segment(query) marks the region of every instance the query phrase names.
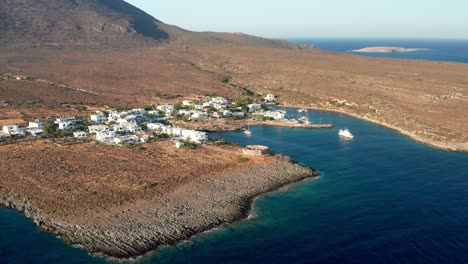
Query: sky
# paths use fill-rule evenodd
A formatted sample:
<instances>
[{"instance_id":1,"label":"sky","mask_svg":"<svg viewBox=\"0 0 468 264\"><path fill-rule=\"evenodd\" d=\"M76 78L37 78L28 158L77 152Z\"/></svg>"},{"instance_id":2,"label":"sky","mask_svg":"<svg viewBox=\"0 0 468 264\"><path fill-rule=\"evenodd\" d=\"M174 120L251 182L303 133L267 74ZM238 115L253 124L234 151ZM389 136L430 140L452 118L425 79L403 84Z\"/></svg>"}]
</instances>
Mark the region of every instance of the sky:
<instances>
[{"instance_id":1,"label":"sky","mask_svg":"<svg viewBox=\"0 0 468 264\"><path fill-rule=\"evenodd\" d=\"M168 24L176 25L185 29L196 31L238 32L259 36L273 38L312 38L316 37L369 38L459 38L468 39L468 1L464 0L318 0L168 0L164 1L146 0L125 0L142 9L156 18Z\"/></svg>"}]
</instances>

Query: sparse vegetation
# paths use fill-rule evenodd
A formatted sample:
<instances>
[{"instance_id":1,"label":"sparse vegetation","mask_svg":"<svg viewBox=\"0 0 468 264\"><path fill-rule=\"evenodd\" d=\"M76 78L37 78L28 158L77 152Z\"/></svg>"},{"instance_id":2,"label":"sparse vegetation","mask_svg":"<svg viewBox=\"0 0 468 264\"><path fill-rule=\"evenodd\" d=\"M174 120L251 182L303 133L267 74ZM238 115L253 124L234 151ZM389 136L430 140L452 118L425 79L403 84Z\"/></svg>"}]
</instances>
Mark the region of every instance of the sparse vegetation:
<instances>
[{"instance_id":1,"label":"sparse vegetation","mask_svg":"<svg viewBox=\"0 0 468 264\"><path fill-rule=\"evenodd\" d=\"M241 163L245 163L249 161L250 161L250 159L246 157L239 157L237 160L237 162Z\"/></svg>"}]
</instances>

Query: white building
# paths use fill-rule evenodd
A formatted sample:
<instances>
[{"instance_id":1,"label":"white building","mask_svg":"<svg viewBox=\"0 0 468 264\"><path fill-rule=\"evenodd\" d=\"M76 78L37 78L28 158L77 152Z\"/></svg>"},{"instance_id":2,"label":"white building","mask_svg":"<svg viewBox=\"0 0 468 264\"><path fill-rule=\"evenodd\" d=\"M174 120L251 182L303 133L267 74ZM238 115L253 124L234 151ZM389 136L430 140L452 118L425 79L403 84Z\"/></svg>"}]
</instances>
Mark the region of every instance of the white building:
<instances>
[{"instance_id":1,"label":"white building","mask_svg":"<svg viewBox=\"0 0 468 264\"><path fill-rule=\"evenodd\" d=\"M148 131L158 130L162 130L165 126L164 124L158 123L148 123L147 126Z\"/></svg>"},{"instance_id":2,"label":"white building","mask_svg":"<svg viewBox=\"0 0 468 264\"><path fill-rule=\"evenodd\" d=\"M126 135L124 136L119 136L114 138L113 141L114 143L119 144L134 144L140 141L140 138L138 136L132 135Z\"/></svg>"},{"instance_id":3,"label":"white building","mask_svg":"<svg viewBox=\"0 0 468 264\"><path fill-rule=\"evenodd\" d=\"M3 126L3 132L10 135L24 135L24 129L20 127L17 125L7 125Z\"/></svg>"},{"instance_id":4,"label":"white building","mask_svg":"<svg viewBox=\"0 0 468 264\"><path fill-rule=\"evenodd\" d=\"M156 117L159 117L160 116L160 112L155 110L152 110L147 112L148 115L152 115Z\"/></svg>"},{"instance_id":5,"label":"white building","mask_svg":"<svg viewBox=\"0 0 468 264\"><path fill-rule=\"evenodd\" d=\"M269 111L265 112L265 117L270 117L276 120L280 120L285 119L286 115L286 112L282 110L278 110L276 111Z\"/></svg>"},{"instance_id":6,"label":"white building","mask_svg":"<svg viewBox=\"0 0 468 264\"><path fill-rule=\"evenodd\" d=\"M104 122L108 120L106 116L103 113L99 112L90 116L90 120L93 122Z\"/></svg>"},{"instance_id":7,"label":"white building","mask_svg":"<svg viewBox=\"0 0 468 264\"><path fill-rule=\"evenodd\" d=\"M135 133L143 131L142 130L142 129L138 124L134 123L127 123L129 124L125 124L126 130L127 131L131 133Z\"/></svg>"},{"instance_id":8,"label":"white building","mask_svg":"<svg viewBox=\"0 0 468 264\"><path fill-rule=\"evenodd\" d=\"M112 124L110 131L112 131L122 133L127 131L127 129L125 125L118 124L114 124L113 126Z\"/></svg>"},{"instance_id":9,"label":"white building","mask_svg":"<svg viewBox=\"0 0 468 264\"><path fill-rule=\"evenodd\" d=\"M165 112L166 116L169 117L171 116L174 110L174 106L172 105L171 105L165 104L167 105L163 105L157 106L157 109Z\"/></svg>"},{"instance_id":10,"label":"white building","mask_svg":"<svg viewBox=\"0 0 468 264\"><path fill-rule=\"evenodd\" d=\"M203 108L204 109L207 107L214 108L213 103L214 102L206 102L202 104Z\"/></svg>"},{"instance_id":11,"label":"white building","mask_svg":"<svg viewBox=\"0 0 468 264\"><path fill-rule=\"evenodd\" d=\"M227 117L232 116L232 112L229 110L224 110L223 112L223 116Z\"/></svg>"},{"instance_id":12,"label":"white building","mask_svg":"<svg viewBox=\"0 0 468 264\"><path fill-rule=\"evenodd\" d=\"M201 104L196 104L195 106L194 104L194 109L199 110L203 110L204 108L205 107Z\"/></svg>"},{"instance_id":13,"label":"white building","mask_svg":"<svg viewBox=\"0 0 468 264\"><path fill-rule=\"evenodd\" d=\"M194 105L193 101L189 100L183 100L182 103L183 106L193 106Z\"/></svg>"},{"instance_id":14,"label":"white building","mask_svg":"<svg viewBox=\"0 0 468 264\"><path fill-rule=\"evenodd\" d=\"M82 131L77 131L79 132L74 132L73 135L75 138L84 138L88 137L88 134L86 132Z\"/></svg>"},{"instance_id":15,"label":"white building","mask_svg":"<svg viewBox=\"0 0 468 264\"><path fill-rule=\"evenodd\" d=\"M110 130L110 128L108 126L104 125L93 125L88 127L89 133L94 134L104 132L109 132Z\"/></svg>"},{"instance_id":16,"label":"white building","mask_svg":"<svg viewBox=\"0 0 468 264\"><path fill-rule=\"evenodd\" d=\"M61 118L57 118L54 123L58 124L61 123L74 123L76 122L76 118L74 117L59 117Z\"/></svg>"},{"instance_id":17,"label":"white building","mask_svg":"<svg viewBox=\"0 0 468 264\"><path fill-rule=\"evenodd\" d=\"M135 108L137 109L133 109L129 111L131 113L129 114L136 115L144 115L146 114L146 110L143 108Z\"/></svg>"},{"instance_id":18,"label":"white building","mask_svg":"<svg viewBox=\"0 0 468 264\"><path fill-rule=\"evenodd\" d=\"M113 142L116 137L116 133L112 131L107 131L109 132L100 132L96 133L96 140L103 142Z\"/></svg>"},{"instance_id":19,"label":"white building","mask_svg":"<svg viewBox=\"0 0 468 264\"><path fill-rule=\"evenodd\" d=\"M224 104L214 103L212 104L212 108L214 108L216 110L220 110L226 107L225 106Z\"/></svg>"},{"instance_id":20,"label":"white building","mask_svg":"<svg viewBox=\"0 0 468 264\"><path fill-rule=\"evenodd\" d=\"M223 97L214 97L216 98L212 98L212 102L217 103L215 104L226 105L228 104L228 99L227 99Z\"/></svg>"},{"instance_id":21,"label":"white building","mask_svg":"<svg viewBox=\"0 0 468 264\"><path fill-rule=\"evenodd\" d=\"M9 137L10 135L2 131L0 131L0 139L3 138Z\"/></svg>"},{"instance_id":22,"label":"white building","mask_svg":"<svg viewBox=\"0 0 468 264\"><path fill-rule=\"evenodd\" d=\"M264 98L265 101L269 102L276 101L276 96L272 94L267 94Z\"/></svg>"},{"instance_id":23,"label":"white building","mask_svg":"<svg viewBox=\"0 0 468 264\"><path fill-rule=\"evenodd\" d=\"M33 122L29 122L27 130L27 132L34 136L39 136L43 134L43 131L44 123L39 121L40 120L36 120Z\"/></svg>"},{"instance_id":24,"label":"white building","mask_svg":"<svg viewBox=\"0 0 468 264\"><path fill-rule=\"evenodd\" d=\"M262 105L260 104L249 104L248 107L250 112L254 112L258 111L262 109Z\"/></svg>"},{"instance_id":25,"label":"white building","mask_svg":"<svg viewBox=\"0 0 468 264\"><path fill-rule=\"evenodd\" d=\"M35 122L29 122L28 128L31 129L42 129L44 125L44 123L37 120L33 121Z\"/></svg>"},{"instance_id":26,"label":"white building","mask_svg":"<svg viewBox=\"0 0 468 264\"><path fill-rule=\"evenodd\" d=\"M186 140L192 141L198 143L202 142L201 141L209 139L208 138L207 133L193 130L183 129L181 131L181 135L180 137Z\"/></svg>"},{"instance_id":27,"label":"white building","mask_svg":"<svg viewBox=\"0 0 468 264\"><path fill-rule=\"evenodd\" d=\"M58 125L59 125L58 128L60 130L65 130L74 129L75 127L75 122L67 121L69 122L59 122Z\"/></svg>"},{"instance_id":28,"label":"white building","mask_svg":"<svg viewBox=\"0 0 468 264\"><path fill-rule=\"evenodd\" d=\"M29 128L28 127L27 132L34 136L39 136L43 134L43 129L41 128Z\"/></svg>"},{"instance_id":29,"label":"white building","mask_svg":"<svg viewBox=\"0 0 468 264\"><path fill-rule=\"evenodd\" d=\"M193 111L192 112L191 119L193 120L197 120L197 121L201 120L205 118L207 118L207 113L201 111L195 110Z\"/></svg>"}]
</instances>

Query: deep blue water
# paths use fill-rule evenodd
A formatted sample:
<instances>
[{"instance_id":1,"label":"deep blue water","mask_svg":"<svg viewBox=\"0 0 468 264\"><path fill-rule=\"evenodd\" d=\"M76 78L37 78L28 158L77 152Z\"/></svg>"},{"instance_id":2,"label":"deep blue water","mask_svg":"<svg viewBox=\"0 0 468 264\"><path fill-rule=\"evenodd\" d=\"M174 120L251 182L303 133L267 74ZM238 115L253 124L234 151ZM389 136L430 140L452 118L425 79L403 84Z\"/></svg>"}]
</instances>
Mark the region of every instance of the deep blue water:
<instances>
[{"instance_id":1,"label":"deep blue water","mask_svg":"<svg viewBox=\"0 0 468 264\"><path fill-rule=\"evenodd\" d=\"M316 39L287 39L291 41L303 44L312 44L323 50L351 53L359 55L367 56L412 59L438 61L448 61L453 62L468 63L468 40L458 39L460 40L436 39L334 39L318 38ZM427 48L432 50L426 51L420 51L404 53L360 53L348 52L350 51L367 47L372 47L375 46L392 46L410 48Z\"/></svg>"},{"instance_id":2,"label":"deep blue water","mask_svg":"<svg viewBox=\"0 0 468 264\"><path fill-rule=\"evenodd\" d=\"M256 202L253 218L192 239L190 242L160 250L152 256L148 256L139 261L143 263L395 263L468 263L468 158L468 154L441 151L415 142L391 130L344 115L325 112L308 113L313 121L333 121L337 128L330 130L313 130L252 126L252 136L248 137L242 133L213 134L215 138L224 138L242 145L251 144L266 144L276 151L291 156L300 163L317 169L323 174L320 178L291 186L282 191L262 196ZM8 210L0 209L0 263L101 263L106 260L88 256L82 250L68 247L53 235L38 231L33 224L20 215ZM339 139L337 129L347 127L357 136L351 141Z\"/></svg>"}]
</instances>

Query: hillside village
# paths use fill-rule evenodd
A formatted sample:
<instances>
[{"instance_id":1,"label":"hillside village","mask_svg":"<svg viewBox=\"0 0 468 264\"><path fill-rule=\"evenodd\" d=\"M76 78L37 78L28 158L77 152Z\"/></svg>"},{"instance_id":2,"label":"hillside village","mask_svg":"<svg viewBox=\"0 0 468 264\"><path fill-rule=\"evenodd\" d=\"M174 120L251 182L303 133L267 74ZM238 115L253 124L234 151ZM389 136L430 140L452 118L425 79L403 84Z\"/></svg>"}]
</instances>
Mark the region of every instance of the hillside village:
<instances>
[{"instance_id":1,"label":"hillside village","mask_svg":"<svg viewBox=\"0 0 468 264\"><path fill-rule=\"evenodd\" d=\"M133 145L139 143L144 143L167 139L173 140L178 148L183 147L186 143L199 144L207 140L208 136L206 132L172 126L170 121L181 120L188 122L199 122L204 120L223 119L232 119L237 120L250 118L254 116L267 120L282 120L286 118L285 111L279 110L273 111L269 110L260 102L256 103L251 98L243 97L236 100L217 96L218 97L207 97L197 100L184 100L177 104L164 104L146 108L139 108L128 110L112 110L95 112L88 117L66 117L50 118L46 120L34 120L29 122L27 127L23 127L16 124L5 125L0 133L0 141L9 138L19 138L28 136L39 137L68 137L76 139L89 139L102 144L115 145ZM264 96L263 101L267 103L275 102L276 98L273 94Z\"/></svg>"}]
</instances>

